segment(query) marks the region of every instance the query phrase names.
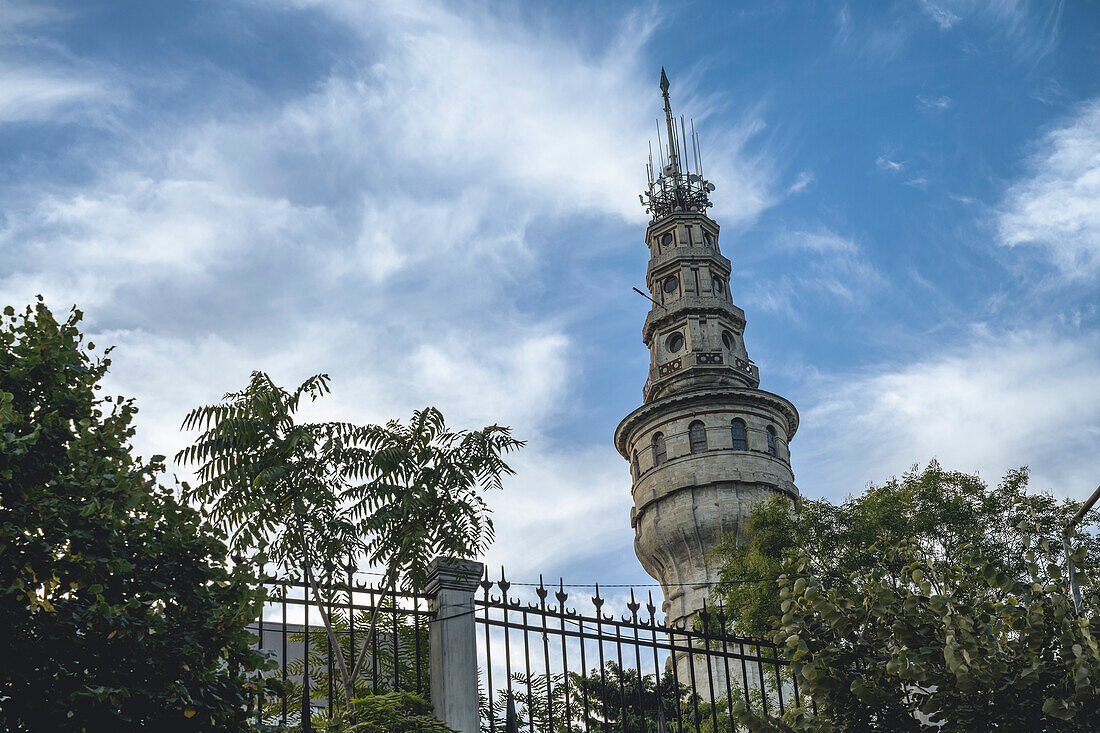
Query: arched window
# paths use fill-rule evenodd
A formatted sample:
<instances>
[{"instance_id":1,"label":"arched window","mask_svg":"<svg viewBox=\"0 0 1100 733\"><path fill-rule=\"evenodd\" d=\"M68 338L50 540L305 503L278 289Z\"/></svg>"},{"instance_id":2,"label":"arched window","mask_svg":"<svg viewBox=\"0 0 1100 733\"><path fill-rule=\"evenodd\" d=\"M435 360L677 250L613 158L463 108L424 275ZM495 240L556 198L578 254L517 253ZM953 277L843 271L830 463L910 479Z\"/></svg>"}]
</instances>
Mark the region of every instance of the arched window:
<instances>
[{"instance_id":1,"label":"arched window","mask_svg":"<svg viewBox=\"0 0 1100 733\"><path fill-rule=\"evenodd\" d=\"M746 426L743 420L737 419L732 421L731 429L732 435L732 446L734 450L748 450L748 446L746 432Z\"/></svg>"},{"instance_id":2,"label":"arched window","mask_svg":"<svg viewBox=\"0 0 1100 733\"><path fill-rule=\"evenodd\" d=\"M635 478L639 477L640 475L638 456L637 449L633 453L632 462Z\"/></svg>"},{"instance_id":3,"label":"arched window","mask_svg":"<svg viewBox=\"0 0 1100 733\"><path fill-rule=\"evenodd\" d=\"M766 432L767 438L768 453L774 457L778 457L775 429L769 425Z\"/></svg>"},{"instance_id":4,"label":"arched window","mask_svg":"<svg viewBox=\"0 0 1100 733\"><path fill-rule=\"evenodd\" d=\"M667 458L665 440L662 433L655 433L652 439L652 446L654 457L654 465L657 466L666 462Z\"/></svg>"},{"instance_id":5,"label":"arched window","mask_svg":"<svg viewBox=\"0 0 1100 733\"><path fill-rule=\"evenodd\" d=\"M689 435L690 449L691 453L700 453L707 451L707 445L706 430L704 424L700 421L694 421L689 426Z\"/></svg>"}]
</instances>

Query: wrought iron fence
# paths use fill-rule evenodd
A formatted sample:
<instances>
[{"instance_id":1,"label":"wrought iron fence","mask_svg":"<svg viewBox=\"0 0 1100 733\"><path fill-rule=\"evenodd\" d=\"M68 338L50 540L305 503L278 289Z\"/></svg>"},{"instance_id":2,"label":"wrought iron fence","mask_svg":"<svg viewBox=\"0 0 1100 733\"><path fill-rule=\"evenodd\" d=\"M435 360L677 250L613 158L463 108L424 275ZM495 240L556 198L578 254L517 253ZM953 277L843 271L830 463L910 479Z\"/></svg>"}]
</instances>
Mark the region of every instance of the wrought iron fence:
<instances>
[{"instance_id":1,"label":"wrought iron fence","mask_svg":"<svg viewBox=\"0 0 1100 733\"><path fill-rule=\"evenodd\" d=\"M667 624L650 592L640 601L632 589L573 593L560 581L557 585L509 583L502 570L500 581L477 580L482 564L456 560L457 566L440 565L442 582L428 585L450 595L448 600L357 582L350 571L343 581L322 584L318 601L304 579L267 578L269 596L263 614L252 627L258 647L275 657L282 694L257 701L259 721L301 731L320 729L341 712L343 695L337 663L320 615L324 609L350 668L362 651L365 661L354 680L356 696L389 691L415 692L427 700L433 691L453 706L436 714L457 730L493 733L715 733L740 730L729 709L736 700L765 713L782 714L791 706L814 706L801 695L788 663L771 642L732 634L723 608L704 609L685 624ZM364 653L371 617L377 617L377 629ZM454 707L453 700L470 701L468 710ZM439 679L428 679L433 663ZM447 613L432 611L442 602Z\"/></svg>"},{"instance_id":2,"label":"wrought iron fence","mask_svg":"<svg viewBox=\"0 0 1100 733\"><path fill-rule=\"evenodd\" d=\"M429 688L428 625L433 615L426 596L358 582L350 568L343 582L335 581L320 586L320 599L316 598L304 578L267 578L268 598L261 616L250 628L257 637L257 646L278 661L275 676L284 692L275 699L258 700L259 721L305 731L315 729L322 720L331 719L340 706L341 684L335 657L321 615L322 609L331 620L334 634L350 669L365 646L372 615L377 614L376 628L362 666L352 683L358 693L400 691L415 692L427 698Z\"/></svg>"},{"instance_id":3,"label":"wrought iron fence","mask_svg":"<svg viewBox=\"0 0 1100 733\"><path fill-rule=\"evenodd\" d=\"M499 582L485 578L475 602L475 620L478 625L482 728L484 732L574 733L595 731L621 733L715 733L740 729L729 710L731 702L742 700L750 708L781 715L788 707L814 703L803 699L788 663L771 642L732 634L723 607L705 608L687 624L665 624L650 593L641 603L632 590L605 599L597 585L594 594L571 595L564 584L527 587L508 582L502 570ZM568 604L577 602L590 607L582 613ZM509 595L526 591L527 599ZM617 605L624 613L607 612Z\"/></svg>"}]
</instances>

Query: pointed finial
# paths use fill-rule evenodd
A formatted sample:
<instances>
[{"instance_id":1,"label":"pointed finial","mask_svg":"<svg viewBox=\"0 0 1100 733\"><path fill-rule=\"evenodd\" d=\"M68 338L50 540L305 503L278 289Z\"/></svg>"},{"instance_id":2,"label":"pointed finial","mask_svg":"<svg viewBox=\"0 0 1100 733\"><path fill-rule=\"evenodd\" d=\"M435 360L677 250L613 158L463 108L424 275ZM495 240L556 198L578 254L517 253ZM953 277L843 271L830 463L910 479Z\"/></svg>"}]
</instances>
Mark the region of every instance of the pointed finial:
<instances>
[{"instance_id":1,"label":"pointed finial","mask_svg":"<svg viewBox=\"0 0 1100 733\"><path fill-rule=\"evenodd\" d=\"M667 76L663 67L662 66L661 72L660 87L663 93L663 94L667 95L670 85Z\"/></svg>"}]
</instances>

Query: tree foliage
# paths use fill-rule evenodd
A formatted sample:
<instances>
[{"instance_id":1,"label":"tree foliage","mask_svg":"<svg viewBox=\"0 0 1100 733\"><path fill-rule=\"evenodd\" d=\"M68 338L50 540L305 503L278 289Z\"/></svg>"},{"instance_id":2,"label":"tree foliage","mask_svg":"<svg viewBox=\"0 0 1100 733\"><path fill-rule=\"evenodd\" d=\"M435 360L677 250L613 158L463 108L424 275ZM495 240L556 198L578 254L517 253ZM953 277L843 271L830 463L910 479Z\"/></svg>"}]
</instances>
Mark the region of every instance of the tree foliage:
<instances>
[{"instance_id":1,"label":"tree foliage","mask_svg":"<svg viewBox=\"0 0 1100 733\"><path fill-rule=\"evenodd\" d=\"M200 515L156 482L163 468L163 455L144 461L132 455L134 402L100 394L110 362L107 353L97 358L79 331L81 312L75 309L60 323L40 300L20 314L6 307L0 334L0 621L6 645L0 657L0 728L7 730L128 730L155 725L165 730L252 730L249 709L264 683L258 672L264 665L246 628L258 615L263 595L252 568L242 565L227 571L226 545Z\"/></svg>"},{"instance_id":2,"label":"tree foliage","mask_svg":"<svg viewBox=\"0 0 1100 733\"><path fill-rule=\"evenodd\" d=\"M509 695L510 690L518 729L541 731L548 733L583 733L587 731L606 731L610 733L662 733L661 720L665 731L688 731L706 733L729 730L731 720L724 699L712 706L669 674L645 674L610 661L585 673L531 674L513 673L508 686L498 690L493 699L491 717L487 698L481 698L482 733L506 733Z\"/></svg>"},{"instance_id":3,"label":"tree foliage","mask_svg":"<svg viewBox=\"0 0 1100 733\"><path fill-rule=\"evenodd\" d=\"M207 506L213 520L230 533L232 549L246 555L265 555L293 574L303 569L321 610L320 614L335 658L345 708L352 705L358 674L365 664L375 628L376 613L358 651L347 656L335 640L332 616L323 609L322 588L344 566L360 562L385 569L380 587L422 588L428 563L437 554L469 556L481 553L493 538L493 526L483 492L501 487L501 477L512 472L502 456L524 445L512 437L509 428L492 425L476 431L449 430L440 411L431 407L416 411L408 425L393 420L382 426L332 422L299 422L297 414L305 399L315 401L330 391L328 375L315 375L291 392L279 386L265 373L254 372L244 390L227 394L221 403L196 408L186 417L183 428L201 430L193 445L177 454L179 462L197 465L200 482L187 490L186 497Z\"/></svg>"},{"instance_id":4,"label":"tree foliage","mask_svg":"<svg viewBox=\"0 0 1100 733\"><path fill-rule=\"evenodd\" d=\"M914 469L880 486L869 486L864 493L836 505L826 500L801 499L797 507L780 495L754 506L745 537L727 536L715 553L722 581L716 592L730 611L738 633L760 636L771 633L771 619L781 616L777 579L783 572L787 552L797 547L811 564L815 576L829 587L842 587L852 573L876 572L885 557L871 552L872 546L888 547L914 540L926 558L943 561L959 561L962 546L972 547L992 565L1018 579L1026 578L1027 566L1019 524L1025 520L1048 537L1056 537L1077 508L1073 502L1057 500L1047 494L1028 493L1026 468L1009 472L997 487L990 487L977 476L945 470L934 461L922 470ZM1100 560L1100 543L1095 534L1084 532L1079 539L1092 561ZM1097 527L1095 518L1085 525L1086 530ZM973 591L981 594L983 585L974 583Z\"/></svg>"},{"instance_id":5,"label":"tree foliage","mask_svg":"<svg viewBox=\"0 0 1100 733\"><path fill-rule=\"evenodd\" d=\"M422 696L409 692L386 692L374 694L370 693L354 698L350 710L342 712L321 728L314 728L318 731L338 731L342 733L455 733L452 729L433 717L431 705Z\"/></svg>"},{"instance_id":6,"label":"tree foliage","mask_svg":"<svg viewBox=\"0 0 1100 733\"><path fill-rule=\"evenodd\" d=\"M835 519L805 545L794 544L782 561L775 599L760 593L752 598L778 603L779 615L772 619L772 639L786 652L803 695L817 705L816 715L807 706L788 710L781 719L768 718L735 705L733 714L752 731L918 731L933 725L944 731L1016 730L1053 731L1091 730L1100 726L1100 622L1095 584L1090 582L1097 558L1095 537L1081 536L1075 540L1074 561L1083 571L1086 607L1078 616L1069 597L1060 532L1075 505L1024 492L1026 472L1012 472L995 491L987 491L980 481L943 472L934 465L872 494L868 502L852 501L831 511L819 503L813 516ZM938 535L927 517L915 516L914 506L934 511L947 522ZM925 493L915 506L879 501ZM845 563L843 576L829 565L836 558ZM876 541L862 533L871 527L881 530ZM854 553L862 541L868 542L863 558ZM962 519L973 521L978 529L970 531ZM836 538L854 538L849 546ZM762 526L775 527L774 516ZM942 489L942 499L929 495Z\"/></svg>"}]
</instances>

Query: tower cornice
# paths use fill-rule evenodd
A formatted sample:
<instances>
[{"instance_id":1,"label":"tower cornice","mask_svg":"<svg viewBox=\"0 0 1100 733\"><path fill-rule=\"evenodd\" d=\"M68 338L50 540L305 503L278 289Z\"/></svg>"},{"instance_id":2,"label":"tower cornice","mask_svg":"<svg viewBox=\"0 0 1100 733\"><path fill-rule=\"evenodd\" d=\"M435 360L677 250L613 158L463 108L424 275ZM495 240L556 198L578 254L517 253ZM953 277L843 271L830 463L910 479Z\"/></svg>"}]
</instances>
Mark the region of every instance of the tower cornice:
<instances>
[{"instance_id":1,"label":"tower cornice","mask_svg":"<svg viewBox=\"0 0 1100 733\"><path fill-rule=\"evenodd\" d=\"M728 279L732 272L732 262L714 249L703 249L696 247L683 246L668 250L656 255L652 255L647 270L647 285L652 286L654 277L667 271L675 269L676 263L684 263L689 265L699 263L712 263L718 265L717 270Z\"/></svg>"},{"instance_id":2,"label":"tower cornice","mask_svg":"<svg viewBox=\"0 0 1100 733\"><path fill-rule=\"evenodd\" d=\"M683 410L692 407L706 408L717 404L738 404L764 407L776 411L785 418L787 440L793 439L799 424L799 415L794 405L788 400L778 395L756 388L723 387L703 389L675 393L644 404L627 415L616 428L614 439L616 449L626 459L630 460L629 445L632 433L648 421L664 413Z\"/></svg>"},{"instance_id":3,"label":"tower cornice","mask_svg":"<svg viewBox=\"0 0 1100 733\"><path fill-rule=\"evenodd\" d=\"M679 223L692 224L700 222L704 223L716 233L720 230L719 224L703 211L676 211L657 219L651 220L647 226L646 233L647 239L653 234L664 230Z\"/></svg>"},{"instance_id":4,"label":"tower cornice","mask_svg":"<svg viewBox=\"0 0 1100 733\"><path fill-rule=\"evenodd\" d=\"M728 319L739 333L743 333L746 323L744 311L737 306L717 296L684 296L670 305L651 309L643 325L642 335L644 343L649 344L655 333L687 317L711 317Z\"/></svg>"}]
</instances>

